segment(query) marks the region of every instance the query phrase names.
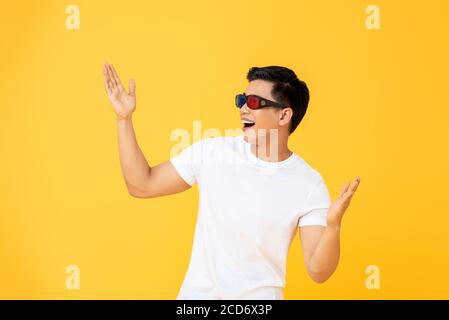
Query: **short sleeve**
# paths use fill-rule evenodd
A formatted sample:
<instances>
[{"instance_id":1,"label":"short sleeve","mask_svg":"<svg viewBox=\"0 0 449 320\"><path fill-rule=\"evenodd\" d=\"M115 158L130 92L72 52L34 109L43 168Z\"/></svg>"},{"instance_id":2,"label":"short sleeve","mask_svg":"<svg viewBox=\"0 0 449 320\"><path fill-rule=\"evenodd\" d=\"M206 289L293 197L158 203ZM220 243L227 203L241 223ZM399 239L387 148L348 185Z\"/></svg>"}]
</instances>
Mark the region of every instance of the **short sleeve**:
<instances>
[{"instance_id":1,"label":"short sleeve","mask_svg":"<svg viewBox=\"0 0 449 320\"><path fill-rule=\"evenodd\" d=\"M205 140L200 140L185 148L178 154L172 157L170 161L178 173L183 179L187 183L191 185L195 184L198 180L198 179L203 161L205 149Z\"/></svg>"},{"instance_id":2,"label":"short sleeve","mask_svg":"<svg viewBox=\"0 0 449 320\"><path fill-rule=\"evenodd\" d=\"M328 210L330 206L330 198L328 190L326 185L324 181L320 177L320 179L311 192L306 203L307 203L303 213L299 219L298 225L299 227L312 225L316 225L327 226L327 218Z\"/></svg>"}]
</instances>

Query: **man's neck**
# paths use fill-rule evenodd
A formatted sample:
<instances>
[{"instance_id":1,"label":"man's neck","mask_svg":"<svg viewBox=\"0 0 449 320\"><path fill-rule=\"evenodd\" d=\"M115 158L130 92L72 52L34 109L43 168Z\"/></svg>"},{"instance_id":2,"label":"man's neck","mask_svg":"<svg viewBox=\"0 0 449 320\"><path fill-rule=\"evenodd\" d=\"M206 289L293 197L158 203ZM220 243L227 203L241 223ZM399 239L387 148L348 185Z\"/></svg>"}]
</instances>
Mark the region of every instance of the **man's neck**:
<instances>
[{"instance_id":1,"label":"man's neck","mask_svg":"<svg viewBox=\"0 0 449 320\"><path fill-rule=\"evenodd\" d=\"M288 159L292 155L292 151L288 149L288 139L278 139L277 147L276 149L276 144L272 144L268 141L267 143L259 144L251 144L251 152L256 156L261 159L265 161L272 162L279 162Z\"/></svg>"}]
</instances>

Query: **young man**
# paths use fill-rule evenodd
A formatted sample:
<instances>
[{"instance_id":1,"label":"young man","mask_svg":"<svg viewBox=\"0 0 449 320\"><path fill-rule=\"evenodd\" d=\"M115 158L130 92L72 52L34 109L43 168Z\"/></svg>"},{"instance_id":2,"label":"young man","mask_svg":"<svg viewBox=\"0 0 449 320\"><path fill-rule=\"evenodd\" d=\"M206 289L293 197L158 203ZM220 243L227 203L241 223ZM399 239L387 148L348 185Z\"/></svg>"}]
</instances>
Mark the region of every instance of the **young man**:
<instances>
[{"instance_id":1,"label":"young man","mask_svg":"<svg viewBox=\"0 0 449 320\"><path fill-rule=\"evenodd\" d=\"M133 196L141 198L157 197L182 192L198 182L199 192L199 209L191 257L186 275L177 299L283 299L287 252L298 227L308 275L317 283L325 282L336 269L340 254L340 229L343 216L360 181L358 176L352 184L345 183L337 199L331 205L327 188L320 174L312 168L298 155L288 149L288 139L305 115L309 99L309 94L306 84L298 78L292 70L277 66L250 69L247 75L249 83L245 93L236 96L236 102L243 125L243 134L238 136L209 138L194 143L166 162L150 167L137 143L132 124L132 115L136 107L135 84L134 79L129 81L129 93L124 89L113 66L106 63L103 70L105 88L117 117L119 153L122 171L129 193Z\"/></svg>"}]
</instances>

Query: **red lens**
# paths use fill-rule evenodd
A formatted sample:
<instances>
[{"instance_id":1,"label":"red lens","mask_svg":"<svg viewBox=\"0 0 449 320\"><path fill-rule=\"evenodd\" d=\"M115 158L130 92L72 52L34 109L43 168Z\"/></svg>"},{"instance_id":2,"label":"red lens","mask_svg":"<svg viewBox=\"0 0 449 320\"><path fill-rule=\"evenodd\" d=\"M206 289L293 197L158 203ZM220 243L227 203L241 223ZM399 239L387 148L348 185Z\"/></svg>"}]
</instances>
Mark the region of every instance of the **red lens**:
<instances>
[{"instance_id":1,"label":"red lens","mask_svg":"<svg viewBox=\"0 0 449 320\"><path fill-rule=\"evenodd\" d=\"M252 109L257 109L259 107L259 103L260 101L258 97L257 96L253 96L249 95L251 96L247 96L247 106Z\"/></svg>"}]
</instances>

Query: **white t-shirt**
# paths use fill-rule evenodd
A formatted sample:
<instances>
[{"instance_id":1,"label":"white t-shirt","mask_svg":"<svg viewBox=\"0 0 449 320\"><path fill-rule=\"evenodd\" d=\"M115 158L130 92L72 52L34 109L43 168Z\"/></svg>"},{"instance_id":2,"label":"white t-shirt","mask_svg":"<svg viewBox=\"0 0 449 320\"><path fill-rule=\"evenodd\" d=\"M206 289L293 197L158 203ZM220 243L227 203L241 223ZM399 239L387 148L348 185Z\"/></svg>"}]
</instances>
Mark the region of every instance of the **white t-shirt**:
<instances>
[{"instance_id":1,"label":"white t-shirt","mask_svg":"<svg viewBox=\"0 0 449 320\"><path fill-rule=\"evenodd\" d=\"M330 204L330 197L326 186L320 174L295 153L285 160L277 162L268 162L257 157L250 149L251 145L243 139L243 134L235 137L220 137L203 139L192 144L170 160L181 177L190 185L198 182L199 198L199 207L190 262L177 299L283 299L283 289L285 285L286 257L291 243L299 226L314 225L326 226L327 210Z\"/></svg>"}]
</instances>

